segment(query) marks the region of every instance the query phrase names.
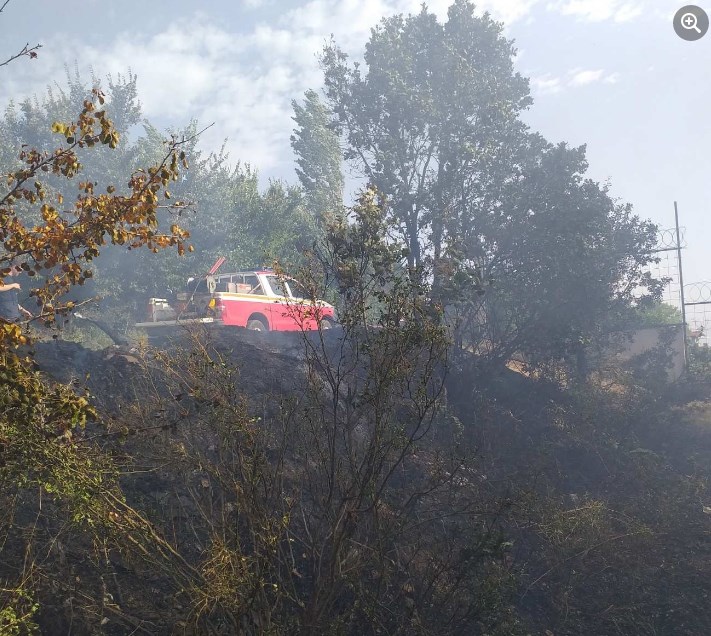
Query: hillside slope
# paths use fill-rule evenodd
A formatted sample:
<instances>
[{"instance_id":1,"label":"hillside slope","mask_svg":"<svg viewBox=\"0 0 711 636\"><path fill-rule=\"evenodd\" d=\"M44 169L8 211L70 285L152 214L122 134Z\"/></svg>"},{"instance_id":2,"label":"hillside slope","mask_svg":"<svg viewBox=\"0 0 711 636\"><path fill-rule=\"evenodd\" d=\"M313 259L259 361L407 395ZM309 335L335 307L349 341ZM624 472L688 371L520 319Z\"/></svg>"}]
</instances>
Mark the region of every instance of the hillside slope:
<instances>
[{"instance_id":1,"label":"hillside slope","mask_svg":"<svg viewBox=\"0 0 711 636\"><path fill-rule=\"evenodd\" d=\"M304 618L320 584L305 533L321 531L314 520L324 493L314 450L304 449L303 427L348 422L346 401L329 411L330 373L340 365L348 370L338 391L361 386L369 366L334 333L328 334L322 356L313 358L299 337L243 333L210 341L187 339L147 351L91 350L61 340L36 345L37 367L57 380L85 387L104 418L76 435L71 443L89 446L109 458L125 500L113 524L93 521L89 528L63 514L62 506L34 492L19 491L14 524L3 551L2 577L11 580L22 568L30 543L34 557L33 575L42 582L37 620L43 634L296 633L298 624L302 633L502 634L656 634L693 635L711 632L707 606L711 585L711 500L706 489L711 465L711 404L708 386L676 388L662 395L631 381L611 391L592 386L564 388L505 369L476 383L454 367L447 369L436 416L375 507L343 507L350 543L341 560L332 607L341 627L323 618ZM390 625L357 605L369 597L358 585L386 585L363 553L367 545L385 559L401 559L387 570ZM371 439L364 419L349 432L355 450ZM439 516L450 509L456 521L427 522L426 511L436 508ZM394 421L412 417L405 400L393 404ZM235 591L259 582L245 607ZM449 546L447 561L440 560L441 546ZM262 545L259 533L275 536ZM367 541L383 542L378 551Z\"/></svg>"}]
</instances>

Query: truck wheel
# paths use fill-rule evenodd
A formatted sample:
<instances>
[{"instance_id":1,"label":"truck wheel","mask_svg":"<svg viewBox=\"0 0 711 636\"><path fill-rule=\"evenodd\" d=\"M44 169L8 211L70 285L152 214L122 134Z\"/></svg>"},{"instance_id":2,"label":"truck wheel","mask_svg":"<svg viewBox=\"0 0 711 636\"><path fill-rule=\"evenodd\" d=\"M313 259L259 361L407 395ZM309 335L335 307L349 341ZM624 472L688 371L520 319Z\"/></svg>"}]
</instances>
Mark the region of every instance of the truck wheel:
<instances>
[{"instance_id":1,"label":"truck wheel","mask_svg":"<svg viewBox=\"0 0 711 636\"><path fill-rule=\"evenodd\" d=\"M246 329L264 332L268 331L267 327L260 319L254 319L247 322Z\"/></svg>"}]
</instances>

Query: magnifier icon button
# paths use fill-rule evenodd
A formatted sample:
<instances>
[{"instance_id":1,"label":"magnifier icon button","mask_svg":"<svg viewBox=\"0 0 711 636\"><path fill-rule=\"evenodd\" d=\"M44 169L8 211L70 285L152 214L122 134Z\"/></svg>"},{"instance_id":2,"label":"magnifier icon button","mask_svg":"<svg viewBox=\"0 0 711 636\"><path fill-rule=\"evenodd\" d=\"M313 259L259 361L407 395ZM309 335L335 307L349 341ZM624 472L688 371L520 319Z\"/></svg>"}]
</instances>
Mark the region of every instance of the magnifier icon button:
<instances>
[{"instance_id":1,"label":"magnifier icon button","mask_svg":"<svg viewBox=\"0 0 711 636\"><path fill-rule=\"evenodd\" d=\"M690 42L698 40L704 37L709 30L709 15L702 8L695 5L685 5L678 9L673 18L673 28L679 38Z\"/></svg>"},{"instance_id":2,"label":"magnifier icon button","mask_svg":"<svg viewBox=\"0 0 711 636\"><path fill-rule=\"evenodd\" d=\"M698 19L696 15L692 13L685 13L681 19L681 24L683 28L689 30L693 30L700 34L702 33L698 26Z\"/></svg>"}]
</instances>

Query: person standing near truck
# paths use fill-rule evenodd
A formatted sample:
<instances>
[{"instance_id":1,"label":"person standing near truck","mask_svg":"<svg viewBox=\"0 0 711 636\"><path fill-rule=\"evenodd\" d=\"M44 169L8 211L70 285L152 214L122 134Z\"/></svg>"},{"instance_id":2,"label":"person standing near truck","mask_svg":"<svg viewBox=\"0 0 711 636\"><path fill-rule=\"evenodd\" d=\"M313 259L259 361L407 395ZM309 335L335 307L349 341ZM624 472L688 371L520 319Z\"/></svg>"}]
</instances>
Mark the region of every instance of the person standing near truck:
<instances>
[{"instance_id":1,"label":"person standing near truck","mask_svg":"<svg viewBox=\"0 0 711 636\"><path fill-rule=\"evenodd\" d=\"M22 316L26 318L32 318L32 314L20 305L18 295L21 288L20 284L16 282L7 283L7 277L0 286L0 318L8 322L17 322L21 320ZM14 277L21 271L19 267L13 265L8 276Z\"/></svg>"}]
</instances>

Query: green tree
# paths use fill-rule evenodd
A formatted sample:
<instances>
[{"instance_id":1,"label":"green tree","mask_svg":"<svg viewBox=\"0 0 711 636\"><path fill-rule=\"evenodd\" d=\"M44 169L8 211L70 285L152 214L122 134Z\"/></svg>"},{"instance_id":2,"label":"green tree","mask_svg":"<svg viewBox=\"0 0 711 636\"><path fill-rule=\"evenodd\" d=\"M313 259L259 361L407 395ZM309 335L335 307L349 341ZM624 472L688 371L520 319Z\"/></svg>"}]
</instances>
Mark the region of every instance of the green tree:
<instances>
[{"instance_id":1,"label":"green tree","mask_svg":"<svg viewBox=\"0 0 711 636\"><path fill-rule=\"evenodd\" d=\"M486 14L481 17L474 16L474 5L466 0L457 0L449 10L447 22L442 26L424 5L419 14L385 19L373 30L364 55L367 72L348 63L347 56L333 43L325 49L322 59L327 97L347 144L345 154L379 191L390 199L393 225L405 240L410 250L408 260L410 267L420 267L430 248L436 259L443 254L444 222L468 194L460 190L458 175L483 170L490 155L512 128L521 127L517 120L519 112L529 105L528 82L513 70L513 46L501 34L503 28Z\"/></svg>"},{"instance_id":2,"label":"green tree","mask_svg":"<svg viewBox=\"0 0 711 636\"><path fill-rule=\"evenodd\" d=\"M3 149L0 158L0 167L6 171L17 165L19 148L25 144L42 151L54 150L57 136L52 133L52 124L56 121L67 121L74 116L77 104L81 104L93 88L101 88L108 106L111 110L113 128L119 135L116 148L77 148L76 153L80 160L92 159L85 161L83 174L86 179L94 181L103 188L110 182L117 186L128 179L129 174L138 166L139 145L131 142L129 132L141 122L141 109L137 93L137 76L129 71L126 75L108 76L104 83L94 76L87 82L75 68L73 75L67 68L65 84L50 86L44 95L25 99L18 104L11 101L0 121L0 145ZM66 181L49 177L49 184L59 191L66 190ZM151 161L157 161L163 153L162 137L155 146Z\"/></svg>"},{"instance_id":3,"label":"green tree","mask_svg":"<svg viewBox=\"0 0 711 636\"><path fill-rule=\"evenodd\" d=\"M635 217L630 206L617 203L609 196L609 189L586 178L585 149L550 144L520 121L521 112L531 104L527 80L513 70L514 45L502 36L502 26L487 15L477 16L469 0L455 0L443 25L424 7L418 14L384 19L373 31L364 53L365 69L352 65L335 44L327 46L322 57L328 101L347 145L346 154L388 200L391 228L409 246L408 267L433 276L433 301L449 307L448 316L469 347L499 363L517 350L536 360L552 359L579 348L597 331L603 316L633 302L633 292L659 293L659 285L644 273L654 238L654 226Z\"/></svg>"},{"instance_id":4,"label":"green tree","mask_svg":"<svg viewBox=\"0 0 711 636\"><path fill-rule=\"evenodd\" d=\"M537 134L526 134L526 143L500 154L493 175L499 175L478 192L478 205L470 208L451 224L453 252L467 268L480 267L482 279L490 282L484 295L475 298L481 310L476 323L481 338L494 345L495 357L504 360L515 351L520 351L541 362L562 357L572 351L579 351L585 342L599 332L610 315L617 315L633 304L641 291L656 296L660 291L659 282L651 279L646 269L656 240L656 226L634 215L631 206L616 202L605 187L585 177L587 166L584 149L550 144Z\"/></svg>"},{"instance_id":5,"label":"green tree","mask_svg":"<svg viewBox=\"0 0 711 636\"><path fill-rule=\"evenodd\" d=\"M233 262L240 263L242 267L258 266L276 260L288 266L293 266L301 261L303 252L313 244L319 234L316 217L307 208L304 201L304 195L300 188L288 185L280 181L272 181L262 194L245 199L241 197L236 198L232 215L234 225L231 232L230 253Z\"/></svg>"},{"instance_id":6,"label":"green tree","mask_svg":"<svg viewBox=\"0 0 711 636\"><path fill-rule=\"evenodd\" d=\"M342 159L338 136L330 126L331 115L314 90L306 91L303 105L294 100L292 104L294 111L293 121L297 124L290 141L296 156L297 166L296 172L304 190L305 202L311 213L321 220L330 215L339 214L343 206L343 196L344 180L341 167Z\"/></svg>"},{"instance_id":7,"label":"green tree","mask_svg":"<svg viewBox=\"0 0 711 636\"><path fill-rule=\"evenodd\" d=\"M664 302L655 302L648 305L643 305L635 309L630 319L630 323L640 327L649 326L651 327L663 325L682 324L682 316L680 310L674 306Z\"/></svg>"}]
</instances>

